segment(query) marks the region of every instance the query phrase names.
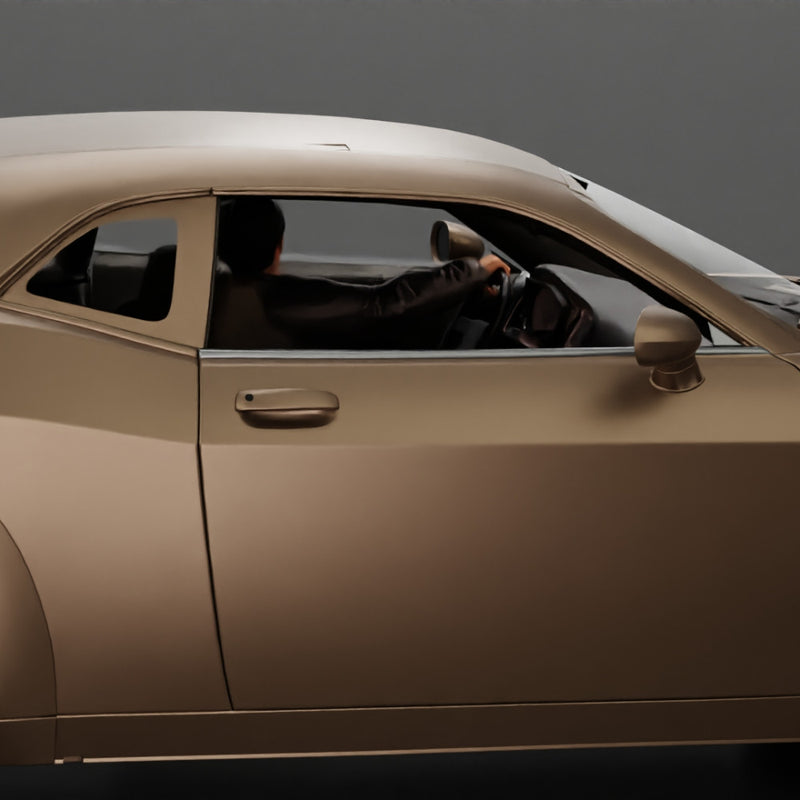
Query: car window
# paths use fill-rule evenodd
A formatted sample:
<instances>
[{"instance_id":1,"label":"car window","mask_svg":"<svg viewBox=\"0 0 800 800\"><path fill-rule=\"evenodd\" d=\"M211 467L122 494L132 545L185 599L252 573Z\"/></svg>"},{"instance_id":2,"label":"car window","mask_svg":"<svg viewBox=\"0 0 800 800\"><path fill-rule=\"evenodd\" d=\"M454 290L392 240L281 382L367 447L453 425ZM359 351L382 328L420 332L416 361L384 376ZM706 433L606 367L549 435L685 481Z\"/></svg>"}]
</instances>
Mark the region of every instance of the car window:
<instances>
[{"instance_id":1,"label":"car window","mask_svg":"<svg viewBox=\"0 0 800 800\"><path fill-rule=\"evenodd\" d=\"M665 251L672 254L693 268L702 272L729 291L737 295L763 312L796 331L800 323L800 278L797 273L790 276L781 275L754 262L660 214L596 184L586 182L587 193L608 216L618 221L631 230L639 233Z\"/></svg>"},{"instance_id":2,"label":"car window","mask_svg":"<svg viewBox=\"0 0 800 800\"><path fill-rule=\"evenodd\" d=\"M730 344L732 340L623 267L563 233L527 217L475 205L251 197L221 198L217 237L218 245L208 347L223 349L463 350L582 347L587 348L631 347L639 314L647 306L661 302L693 316L707 344ZM465 259L453 238L454 259L437 258L431 247L443 225L460 224L470 244ZM495 254L511 268L506 278L499 269L490 280L475 260L482 255Z\"/></svg>"},{"instance_id":3,"label":"car window","mask_svg":"<svg viewBox=\"0 0 800 800\"><path fill-rule=\"evenodd\" d=\"M61 249L27 281L28 293L62 302L138 319L155 321L164 319L168 314L172 300L177 244L177 225L173 219L159 218L111 222L89 230Z\"/></svg>"},{"instance_id":4,"label":"car window","mask_svg":"<svg viewBox=\"0 0 800 800\"><path fill-rule=\"evenodd\" d=\"M282 271L288 274L329 277L336 280L376 282L390 278L410 268L432 268L436 266L432 256L429 238L432 226L438 219L454 220L453 216L440 209L408 205L322 201L285 200L279 202L286 221L286 226L282 259Z\"/></svg>"}]
</instances>

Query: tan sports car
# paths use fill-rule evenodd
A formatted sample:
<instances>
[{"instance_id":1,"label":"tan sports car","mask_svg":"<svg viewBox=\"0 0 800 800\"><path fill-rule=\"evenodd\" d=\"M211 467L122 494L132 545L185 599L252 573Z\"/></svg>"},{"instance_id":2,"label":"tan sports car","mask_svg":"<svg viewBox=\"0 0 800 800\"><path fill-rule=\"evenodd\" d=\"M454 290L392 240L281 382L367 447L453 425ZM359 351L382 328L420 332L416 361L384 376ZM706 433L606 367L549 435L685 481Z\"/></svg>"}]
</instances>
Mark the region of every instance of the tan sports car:
<instances>
[{"instance_id":1,"label":"tan sports car","mask_svg":"<svg viewBox=\"0 0 800 800\"><path fill-rule=\"evenodd\" d=\"M236 113L148 112L9 118L0 127L0 763L217 755L382 752L800 739L800 602L797 473L800 456L800 286L602 187L519 150L464 134L376 121ZM217 250L218 218L252 195L274 199L286 222L280 265L314 318L313 286L370 293L492 256L508 265L462 297L398 315L392 338L377 336L354 315L347 347L335 336L263 338L271 295L235 275ZM266 232L256 225L245 233L256 246Z\"/></svg>"}]
</instances>

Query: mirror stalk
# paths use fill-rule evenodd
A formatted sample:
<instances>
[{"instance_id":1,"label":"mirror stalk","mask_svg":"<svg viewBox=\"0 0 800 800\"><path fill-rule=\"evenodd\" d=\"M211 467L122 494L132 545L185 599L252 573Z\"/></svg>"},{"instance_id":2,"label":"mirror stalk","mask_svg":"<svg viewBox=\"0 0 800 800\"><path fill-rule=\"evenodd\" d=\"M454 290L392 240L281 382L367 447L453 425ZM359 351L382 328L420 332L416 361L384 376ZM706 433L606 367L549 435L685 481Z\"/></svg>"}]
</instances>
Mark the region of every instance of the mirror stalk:
<instances>
[{"instance_id":1,"label":"mirror stalk","mask_svg":"<svg viewBox=\"0 0 800 800\"><path fill-rule=\"evenodd\" d=\"M635 358L641 366L652 367L650 382L658 390L671 392L687 392L702 384L704 380L695 356L702 339L700 332L695 323L686 315L668 308L654 305L644 309L637 322L634 340Z\"/></svg>"}]
</instances>

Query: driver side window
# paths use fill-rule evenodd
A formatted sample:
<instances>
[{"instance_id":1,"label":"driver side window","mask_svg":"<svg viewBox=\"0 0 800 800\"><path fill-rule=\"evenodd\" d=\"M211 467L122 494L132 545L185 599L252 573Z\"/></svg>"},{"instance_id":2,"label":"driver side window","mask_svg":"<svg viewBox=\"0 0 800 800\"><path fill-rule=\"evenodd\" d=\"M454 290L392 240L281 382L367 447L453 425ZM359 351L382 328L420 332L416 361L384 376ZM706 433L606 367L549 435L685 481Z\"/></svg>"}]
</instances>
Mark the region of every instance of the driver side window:
<instances>
[{"instance_id":1,"label":"driver side window","mask_svg":"<svg viewBox=\"0 0 800 800\"><path fill-rule=\"evenodd\" d=\"M530 219L497 210L462 204L426 205L415 203L252 197L221 198L218 217L217 254L208 347L222 349L416 351L631 346L640 310L661 300L651 288L624 275L621 267L560 233ZM482 253L495 255L509 266L492 274L478 260ZM706 339L711 337L709 326L700 319ZM444 223L454 226L449 237Z\"/></svg>"},{"instance_id":2,"label":"driver side window","mask_svg":"<svg viewBox=\"0 0 800 800\"><path fill-rule=\"evenodd\" d=\"M482 293L488 274L475 257L444 264L435 259L431 249L431 230L436 221L456 221L447 209L409 204L239 197L220 200L214 289L208 341L211 348L242 349L434 350L453 348L451 330L462 314Z\"/></svg>"}]
</instances>

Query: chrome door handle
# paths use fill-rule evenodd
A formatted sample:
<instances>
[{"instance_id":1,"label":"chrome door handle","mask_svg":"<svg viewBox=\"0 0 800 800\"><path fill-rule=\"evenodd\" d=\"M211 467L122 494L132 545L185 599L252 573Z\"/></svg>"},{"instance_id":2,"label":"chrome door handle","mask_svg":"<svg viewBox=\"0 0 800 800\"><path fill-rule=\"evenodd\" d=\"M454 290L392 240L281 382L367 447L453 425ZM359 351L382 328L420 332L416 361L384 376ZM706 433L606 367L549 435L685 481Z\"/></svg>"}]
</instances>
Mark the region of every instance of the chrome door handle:
<instances>
[{"instance_id":1,"label":"chrome door handle","mask_svg":"<svg viewBox=\"0 0 800 800\"><path fill-rule=\"evenodd\" d=\"M234 407L246 423L254 427L283 428L306 427L316 427L328 424L333 420L339 408L338 396L330 392L318 390L285 388L278 389L244 390L237 393Z\"/></svg>"}]
</instances>

